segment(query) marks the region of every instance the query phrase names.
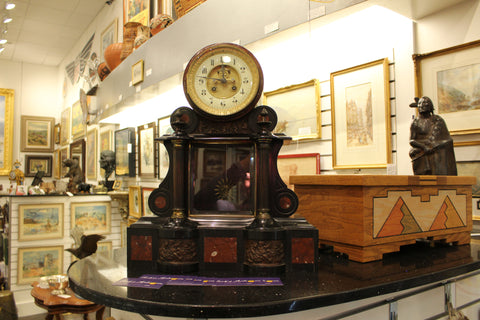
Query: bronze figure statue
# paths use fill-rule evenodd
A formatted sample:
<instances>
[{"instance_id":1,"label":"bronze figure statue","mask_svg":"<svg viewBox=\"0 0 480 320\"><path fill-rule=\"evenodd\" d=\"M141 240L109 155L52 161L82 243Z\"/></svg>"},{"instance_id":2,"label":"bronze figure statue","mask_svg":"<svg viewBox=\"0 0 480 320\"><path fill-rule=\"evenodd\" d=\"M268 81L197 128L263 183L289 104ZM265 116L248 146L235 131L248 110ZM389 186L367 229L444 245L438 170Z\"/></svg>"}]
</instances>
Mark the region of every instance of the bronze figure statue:
<instances>
[{"instance_id":1,"label":"bronze figure statue","mask_svg":"<svg viewBox=\"0 0 480 320\"><path fill-rule=\"evenodd\" d=\"M100 166L105 172L104 179L105 177L104 184L106 188L107 186L108 191L109 191L113 190L112 186L113 188L114 181L108 181L108 179L115 169L115 152L114 152L110 150L105 150L101 152L100 157L100 161L99 159Z\"/></svg>"},{"instance_id":2,"label":"bronze figure statue","mask_svg":"<svg viewBox=\"0 0 480 320\"><path fill-rule=\"evenodd\" d=\"M429 97L424 96L420 99L416 98L414 103L410 104L410 107L418 107L418 115L413 121L410 128L410 142L411 148L409 154L412 160L413 171L415 175L457 175L456 163L453 145L453 140L451 137L445 122L441 117L433 112L434 108L433 103Z\"/></svg>"}]
</instances>

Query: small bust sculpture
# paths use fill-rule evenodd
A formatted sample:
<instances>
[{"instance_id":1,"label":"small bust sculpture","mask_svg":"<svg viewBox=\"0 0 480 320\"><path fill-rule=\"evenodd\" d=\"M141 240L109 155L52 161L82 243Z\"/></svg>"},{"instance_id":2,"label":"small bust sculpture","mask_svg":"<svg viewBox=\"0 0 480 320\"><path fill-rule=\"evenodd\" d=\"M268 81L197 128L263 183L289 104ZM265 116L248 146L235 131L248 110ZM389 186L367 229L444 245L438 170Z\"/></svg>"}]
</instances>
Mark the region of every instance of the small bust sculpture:
<instances>
[{"instance_id":1,"label":"small bust sculpture","mask_svg":"<svg viewBox=\"0 0 480 320\"><path fill-rule=\"evenodd\" d=\"M109 183L108 179L113 172L115 168L115 154L113 151L109 150L105 150L101 152L100 157L99 164L100 162L100 167L105 170L105 177L104 175L105 180L104 182L109 191L113 190L112 189L113 181Z\"/></svg>"},{"instance_id":2,"label":"small bust sculpture","mask_svg":"<svg viewBox=\"0 0 480 320\"><path fill-rule=\"evenodd\" d=\"M457 175L457 171L453 144L453 140L450 135L445 122L440 116L433 113L434 108L433 103L429 97L424 96L420 99L416 98L414 103L410 104L410 107L418 107L418 115L413 121L410 128L410 142L411 148L409 154L412 160L413 171L415 175Z\"/></svg>"}]
</instances>

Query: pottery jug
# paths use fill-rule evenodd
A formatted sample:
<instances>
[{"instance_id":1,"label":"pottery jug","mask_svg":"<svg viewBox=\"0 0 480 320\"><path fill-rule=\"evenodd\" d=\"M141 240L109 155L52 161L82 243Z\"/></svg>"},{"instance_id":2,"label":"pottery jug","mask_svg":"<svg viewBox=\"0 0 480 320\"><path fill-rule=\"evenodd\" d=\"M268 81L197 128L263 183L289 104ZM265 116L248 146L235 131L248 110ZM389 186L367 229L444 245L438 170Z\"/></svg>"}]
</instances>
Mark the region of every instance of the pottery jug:
<instances>
[{"instance_id":1,"label":"pottery jug","mask_svg":"<svg viewBox=\"0 0 480 320\"><path fill-rule=\"evenodd\" d=\"M112 44L111 44L105 49L104 56L106 64L109 70L112 71L120 64L122 60L120 56L123 48L123 44L121 43L114 43Z\"/></svg>"},{"instance_id":2,"label":"pottery jug","mask_svg":"<svg viewBox=\"0 0 480 320\"><path fill-rule=\"evenodd\" d=\"M129 55L130 55L134 48L134 44L137 33L137 28L142 24L138 22L127 22L124 27L123 44L122 52L121 53L120 57L122 61Z\"/></svg>"},{"instance_id":3,"label":"pottery jug","mask_svg":"<svg viewBox=\"0 0 480 320\"><path fill-rule=\"evenodd\" d=\"M134 48L136 49L148 40L150 36L150 28L146 26L140 25L142 26L138 26L137 30L137 34L134 43Z\"/></svg>"}]
</instances>

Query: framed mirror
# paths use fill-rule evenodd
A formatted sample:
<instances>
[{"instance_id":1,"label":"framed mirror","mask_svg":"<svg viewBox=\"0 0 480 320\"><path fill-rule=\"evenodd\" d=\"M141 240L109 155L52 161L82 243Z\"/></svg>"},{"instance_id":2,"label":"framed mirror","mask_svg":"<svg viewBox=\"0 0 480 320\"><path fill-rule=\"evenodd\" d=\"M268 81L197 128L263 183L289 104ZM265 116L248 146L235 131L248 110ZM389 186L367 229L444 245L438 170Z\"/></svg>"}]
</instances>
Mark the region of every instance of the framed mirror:
<instances>
[{"instance_id":1,"label":"framed mirror","mask_svg":"<svg viewBox=\"0 0 480 320\"><path fill-rule=\"evenodd\" d=\"M247 141L236 143L231 140L229 144L209 143L203 143L193 144L190 153L190 186L191 216L217 216L230 215L253 216L254 208L254 188L255 184L254 163L255 152L253 144Z\"/></svg>"}]
</instances>

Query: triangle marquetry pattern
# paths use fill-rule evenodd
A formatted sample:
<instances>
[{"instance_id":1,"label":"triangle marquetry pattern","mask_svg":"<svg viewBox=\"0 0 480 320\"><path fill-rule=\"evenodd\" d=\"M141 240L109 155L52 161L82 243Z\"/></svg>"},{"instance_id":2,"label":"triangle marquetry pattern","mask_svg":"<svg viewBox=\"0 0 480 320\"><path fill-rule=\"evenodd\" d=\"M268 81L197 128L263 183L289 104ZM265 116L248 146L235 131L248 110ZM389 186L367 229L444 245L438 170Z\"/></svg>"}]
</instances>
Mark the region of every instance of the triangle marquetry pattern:
<instances>
[{"instance_id":1,"label":"triangle marquetry pattern","mask_svg":"<svg viewBox=\"0 0 480 320\"><path fill-rule=\"evenodd\" d=\"M439 230L465 226L456 209L449 197L447 196L432 224L429 230Z\"/></svg>"},{"instance_id":2,"label":"triangle marquetry pattern","mask_svg":"<svg viewBox=\"0 0 480 320\"><path fill-rule=\"evenodd\" d=\"M377 235L377 237L384 237L415 233L422 232L421 227L419 226L412 213L402 198L400 197L394 206L384 224Z\"/></svg>"}]
</instances>

